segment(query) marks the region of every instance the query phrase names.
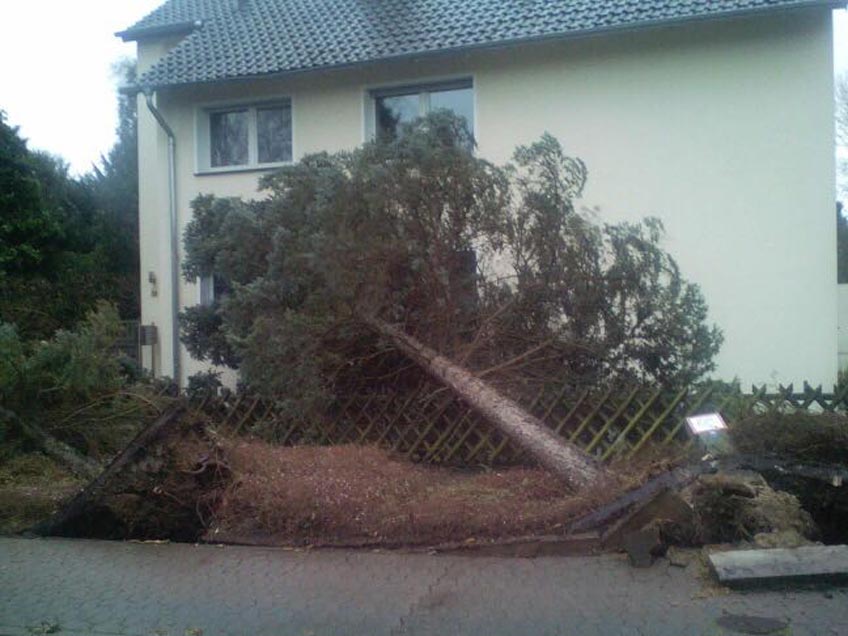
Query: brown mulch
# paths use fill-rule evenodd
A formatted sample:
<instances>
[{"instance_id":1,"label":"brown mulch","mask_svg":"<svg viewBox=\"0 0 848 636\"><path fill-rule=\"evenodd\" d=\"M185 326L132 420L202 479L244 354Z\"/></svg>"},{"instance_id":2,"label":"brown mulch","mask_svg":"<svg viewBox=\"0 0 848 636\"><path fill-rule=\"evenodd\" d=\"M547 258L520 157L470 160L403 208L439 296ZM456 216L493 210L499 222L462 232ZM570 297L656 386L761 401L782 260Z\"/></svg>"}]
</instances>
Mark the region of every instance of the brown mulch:
<instances>
[{"instance_id":1,"label":"brown mulch","mask_svg":"<svg viewBox=\"0 0 848 636\"><path fill-rule=\"evenodd\" d=\"M414 464L381 448L362 446L306 447L274 447L257 441L232 441L225 443L225 451L234 479L223 495L214 520L204 538L208 541L284 545L433 545L444 542L487 540L534 534L559 534L570 520L614 498L620 491L573 493L559 480L540 469L519 467L485 472L474 472Z\"/></svg>"}]
</instances>

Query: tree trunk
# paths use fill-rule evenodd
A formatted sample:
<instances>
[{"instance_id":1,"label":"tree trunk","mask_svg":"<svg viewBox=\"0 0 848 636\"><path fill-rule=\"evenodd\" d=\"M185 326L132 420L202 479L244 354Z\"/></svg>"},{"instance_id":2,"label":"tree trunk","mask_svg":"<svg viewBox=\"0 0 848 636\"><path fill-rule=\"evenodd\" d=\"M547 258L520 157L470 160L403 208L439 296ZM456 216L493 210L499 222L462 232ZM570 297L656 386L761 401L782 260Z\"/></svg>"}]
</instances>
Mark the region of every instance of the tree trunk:
<instances>
[{"instance_id":1,"label":"tree trunk","mask_svg":"<svg viewBox=\"0 0 848 636\"><path fill-rule=\"evenodd\" d=\"M449 388L472 408L550 471L564 479L579 489L604 483L610 478L609 472L588 454L554 433L537 418L528 413L512 400L505 397L471 373L402 331L375 317L361 316L365 323L392 342L395 346L437 380Z\"/></svg>"},{"instance_id":2,"label":"tree trunk","mask_svg":"<svg viewBox=\"0 0 848 636\"><path fill-rule=\"evenodd\" d=\"M21 433L37 446L43 453L55 461L69 469L74 474L85 479L93 479L102 469L99 463L79 452L51 435L38 426L30 423L25 422L14 413L4 409L0 409L0 421L7 420L16 424Z\"/></svg>"}]
</instances>

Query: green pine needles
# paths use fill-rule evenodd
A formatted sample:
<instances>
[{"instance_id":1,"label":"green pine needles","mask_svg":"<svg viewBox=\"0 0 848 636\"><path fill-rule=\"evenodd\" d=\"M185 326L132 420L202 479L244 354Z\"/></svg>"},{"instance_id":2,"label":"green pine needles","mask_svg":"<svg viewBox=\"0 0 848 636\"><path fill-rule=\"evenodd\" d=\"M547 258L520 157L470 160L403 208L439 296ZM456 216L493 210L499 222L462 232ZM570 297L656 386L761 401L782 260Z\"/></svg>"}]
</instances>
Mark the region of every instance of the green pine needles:
<instances>
[{"instance_id":1,"label":"green pine needles","mask_svg":"<svg viewBox=\"0 0 848 636\"><path fill-rule=\"evenodd\" d=\"M267 197L251 201L200 196L193 204L194 218L186 230L184 274L188 280L211 273L227 283L229 292L212 307L189 309L182 316L183 339L194 355L240 369L243 382L265 395L291 404L304 414L327 407L339 373L387 349L356 317L366 312L401 326L423 342L478 372L497 373L500 385L519 387L529 378L554 378L589 384L623 378L673 385L691 382L710 372L723 338L718 328L707 323L707 306L698 287L684 279L675 261L662 247L663 226L656 218L637 223L600 224L576 208L588 175L584 163L566 155L560 143L550 135L516 150L512 164L499 167L473 154L473 140L462 122L443 110L410 124L395 141L368 143L350 152L312 154L260 182Z\"/></svg>"}]
</instances>

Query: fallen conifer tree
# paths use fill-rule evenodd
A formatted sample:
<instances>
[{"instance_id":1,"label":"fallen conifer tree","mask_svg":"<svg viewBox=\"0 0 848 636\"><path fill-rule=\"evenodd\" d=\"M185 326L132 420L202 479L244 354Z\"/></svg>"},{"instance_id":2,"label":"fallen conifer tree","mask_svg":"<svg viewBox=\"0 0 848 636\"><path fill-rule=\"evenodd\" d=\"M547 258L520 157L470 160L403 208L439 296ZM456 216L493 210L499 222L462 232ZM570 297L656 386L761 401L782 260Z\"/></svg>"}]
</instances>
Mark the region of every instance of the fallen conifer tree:
<instances>
[{"instance_id":1,"label":"fallen conifer tree","mask_svg":"<svg viewBox=\"0 0 848 636\"><path fill-rule=\"evenodd\" d=\"M579 488L601 485L612 478L606 470L593 458L573 444L551 431L543 423L468 371L394 327L374 317L363 317L364 321L385 337L440 382L452 390L488 421L502 431L520 447L552 473L564 479Z\"/></svg>"},{"instance_id":2,"label":"fallen conifer tree","mask_svg":"<svg viewBox=\"0 0 848 636\"><path fill-rule=\"evenodd\" d=\"M350 376L393 378L400 367L424 363L412 341L444 360L442 376L425 367L515 441L532 428L509 425L535 419L513 406L532 387L553 380L587 386L619 379L634 379L667 385L685 384L710 371L721 341L720 331L706 322L707 309L698 287L687 282L661 245L662 225L653 218L640 223L600 224L576 208L588 174L583 162L567 156L552 136L516 150L514 164L498 167L473 154L473 141L462 121L442 111L408 125L397 139L370 143L350 152L316 154L261 180L267 197L252 201L201 196L193 204L194 216L185 233L185 278L214 275L220 292L213 306L188 308L182 315L183 341L195 357L238 368L244 384L306 422L321 419L342 396ZM524 445L540 462L579 485L598 479L602 472L589 457L541 430L524 439Z\"/></svg>"}]
</instances>

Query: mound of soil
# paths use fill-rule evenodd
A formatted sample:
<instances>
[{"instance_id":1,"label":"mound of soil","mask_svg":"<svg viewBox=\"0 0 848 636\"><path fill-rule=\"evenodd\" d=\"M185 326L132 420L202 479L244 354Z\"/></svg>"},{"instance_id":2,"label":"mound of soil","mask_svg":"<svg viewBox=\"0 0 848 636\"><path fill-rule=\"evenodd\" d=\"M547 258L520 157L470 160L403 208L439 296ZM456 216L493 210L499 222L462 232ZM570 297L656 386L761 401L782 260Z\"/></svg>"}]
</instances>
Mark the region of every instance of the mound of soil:
<instances>
[{"instance_id":1,"label":"mound of soil","mask_svg":"<svg viewBox=\"0 0 848 636\"><path fill-rule=\"evenodd\" d=\"M614 498L619 492L584 492L577 496L550 474L534 468L513 468L489 472L468 472L415 464L375 447L349 446L321 447L275 447L255 441L232 441L223 445L234 480L221 498L213 523L204 537L207 541L285 545L431 545L451 541L486 539L561 532L565 523L582 513Z\"/></svg>"},{"instance_id":2,"label":"mound of soil","mask_svg":"<svg viewBox=\"0 0 848 636\"><path fill-rule=\"evenodd\" d=\"M737 450L742 454L763 459L776 458L785 464L792 463L823 467L825 476L830 469L848 470L848 417L836 414L763 414L740 421L731 428L732 439ZM755 466L772 488L788 492L797 497L802 507L811 514L821 532L821 541L830 544L842 544L848 542L848 486L839 482L830 483L825 479L798 474L775 465L771 468L767 461Z\"/></svg>"},{"instance_id":3,"label":"mound of soil","mask_svg":"<svg viewBox=\"0 0 848 636\"><path fill-rule=\"evenodd\" d=\"M203 420L187 416L177 420L176 414L165 416L135 439L99 477L90 483L54 517L34 529L40 534L105 539L169 539L179 541L196 541L205 530L222 492L230 477L215 437Z\"/></svg>"},{"instance_id":4,"label":"mound of soil","mask_svg":"<svg viewBox=\"0 0 848 636\"><path fill-rule=\"evenodd\" d=\"M733 543L741 541L754 541L759 535L791 535L806 539L818 538L818 530L809 513L802 508L797 497L789 493L773 490L760 474L747 471L701 476L692 490L692 503L695 513L695 524L698 537L701 543Z\"/></svg>"}]
</instances>

